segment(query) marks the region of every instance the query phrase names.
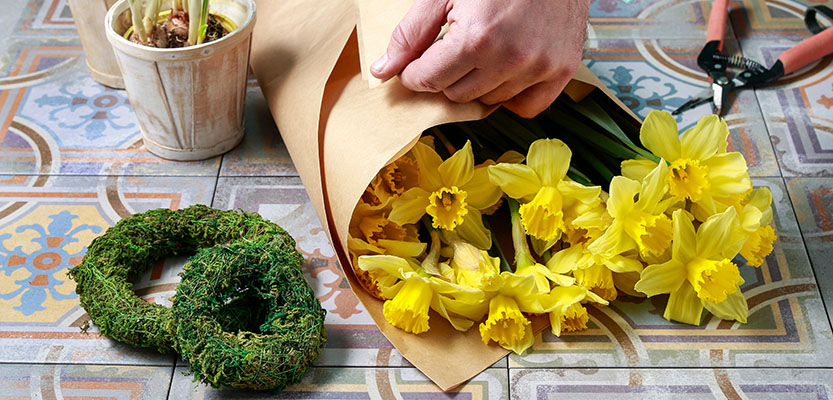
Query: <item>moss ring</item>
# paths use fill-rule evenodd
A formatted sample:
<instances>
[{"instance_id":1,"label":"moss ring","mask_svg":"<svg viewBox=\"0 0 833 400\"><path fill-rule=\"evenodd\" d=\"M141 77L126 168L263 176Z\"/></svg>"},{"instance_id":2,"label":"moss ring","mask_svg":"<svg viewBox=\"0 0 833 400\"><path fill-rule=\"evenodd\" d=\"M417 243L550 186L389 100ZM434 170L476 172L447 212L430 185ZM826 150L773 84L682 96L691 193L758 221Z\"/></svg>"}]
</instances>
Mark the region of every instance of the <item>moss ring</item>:
<instances>
[{"instance_id":1,"label":"moss ring","mask_svg":"<svg viewBox=\"0 0 833 400\"><path fill-rule=\"evenodd\" d=\"M186 266L172 309L178 346L183 359L189 362L195 377L215 387L227 386L258 390L281 390L288 385L299 381L319 353L326 340L324 320L326 314L304 277L300 267L302 259L294 248L294 243L288 243L281 237L259 237L250 241L242 241L199 250Z\"/></svg>"},{"instance_id":2,"label":"moss ring","mask_svg":"<svg viewBox=\"0 0 833 400\"><path fill-rule=\"evenodd\" d=\"M175 341L169 330L173 325L171 309L144 301L133 292L131 280L149 268L152 263L162 258L183 253L193 253L196 249L239 240L252 240L264 237L283 243L280 250L295 259L300 257L290 236L279 227L255 214L247 214L234 211L222 211L198 205L175 211L164 209L153 210L123 219L92 242L81 264L70 270L69 275L76 281L76 291L80 297L80 302L102 334L131 345L155 349L164 353L176 348Z\"/></svg>"}]
</instances>

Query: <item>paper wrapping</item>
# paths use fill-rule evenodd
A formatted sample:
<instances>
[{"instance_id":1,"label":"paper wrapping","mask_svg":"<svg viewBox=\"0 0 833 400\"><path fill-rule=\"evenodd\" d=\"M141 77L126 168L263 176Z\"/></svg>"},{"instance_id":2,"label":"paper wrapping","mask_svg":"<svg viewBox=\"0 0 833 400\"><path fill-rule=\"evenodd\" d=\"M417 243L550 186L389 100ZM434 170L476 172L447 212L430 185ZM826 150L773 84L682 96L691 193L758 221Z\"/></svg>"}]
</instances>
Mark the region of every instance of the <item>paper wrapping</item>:
<instances>
[{"instance_id":1,"label":"paper wrapping","mask_svg":"<svg viewBox=\"0 0 833 400\"><path fill-rule=\"evenodd\" d=\"M381 302L365 292L357 282L347 250L348 228L353 211L362 193L380 169L409 150L425 129L445 123L481 119L494 110L477 102L458 104L449 101L440 93L417 93L404 88L396 78L383 83L371 81L366 68L384 52L391 33L413 0L257 0L258 19L264 22L256 25L253 35L251 65L263 91L279 130L319 217L328 234L351 287L383 333L404 357L444 390L456 387L505 356L508 352L495 344L484 345L476 326L464 333L457 331L435 313L430 321L430 331L417 335L409 334L390 325L384 319ZM590 71L582 66L564 91L577 101L596 89L602 90L611 100L610 107L618 107L636 118ZM538 331L546 327L545 319L537 319L534 324Z\"/></svg>"}]
</instances>

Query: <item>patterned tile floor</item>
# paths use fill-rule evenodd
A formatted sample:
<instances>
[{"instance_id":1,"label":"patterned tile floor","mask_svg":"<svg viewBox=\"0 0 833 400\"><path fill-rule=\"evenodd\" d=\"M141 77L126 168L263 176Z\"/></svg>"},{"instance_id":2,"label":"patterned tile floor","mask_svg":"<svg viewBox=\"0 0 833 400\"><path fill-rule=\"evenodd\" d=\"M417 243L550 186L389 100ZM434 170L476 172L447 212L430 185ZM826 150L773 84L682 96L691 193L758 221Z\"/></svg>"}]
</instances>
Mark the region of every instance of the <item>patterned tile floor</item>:
<instances>
[{"instance_id":1,"label":"patterned tile floor","mask_svg":"<svg viewBox=\"0 0 833 400\"><path fill-rule=\"evenodd\" d=\"M538 336L531 355L503 359L451 394L444 395L402 357L379 332L348 286L254 80L247 97L247 135L241 146L224 156L201 162L175 163L158 159L145 151L125 93L98 86L89 78L66 0L4 1L0 23L0 399L41 398L257 398L264 394L221 391L195 384L180 359L124 346L97 335L78 332L85 317L65 270L79 262L92 238L127 215L158 207L179 208L198 203L225 209L256 211L290 230L307 260L306 273L328 314L326 322L330 341L304 381L279 395L286 398L599 398L672 398L825 399L833 396L833 266L833 60L829 57L767 88L738 92L726 117L731 129L730 147L745 154L755 185L772 189L778 238L774 252L760 269L743 268L744 292L752 308L748 324L742 326L708 318L700 328L671 324L660 318L665 299L645 300L624 297L606 309L590 309L591 327L583 333L556 338L546 333ZM591 7L591 30L585 57L590 68L640 116L654 109L671 110L708 85L695 60L704 36L710 2L695 0L594 0ZM822 0L733 0L726 50L770 63L784 50L808 35L799 18L806 7ZM166 305L174 292L183 259L161 261L133 285L144 299ZM685 128L709 110L706 105L682 116L678 122Z\"/></svg>"}]
</instances>

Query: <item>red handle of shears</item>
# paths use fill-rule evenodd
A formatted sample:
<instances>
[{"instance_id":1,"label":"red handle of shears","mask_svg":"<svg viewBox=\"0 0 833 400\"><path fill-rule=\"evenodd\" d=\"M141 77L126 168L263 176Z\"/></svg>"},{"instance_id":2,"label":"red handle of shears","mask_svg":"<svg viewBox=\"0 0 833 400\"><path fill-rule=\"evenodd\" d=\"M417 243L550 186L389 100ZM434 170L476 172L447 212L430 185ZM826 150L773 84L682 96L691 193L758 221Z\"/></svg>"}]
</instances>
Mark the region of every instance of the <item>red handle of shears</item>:
<instances>
[{"instance_id":1,"label":"red handle of shears","mask_svg":"<svg viewBox=\"0 0 833 400\"><path fill-rule=\"evenodd\" d=\"M718 51L722 51L723 46L723 42L728 16L728 10L729 0L715 0L712 6L709 19L706 42L719 41Z\"/></svg>"},{"instance_id":2,"label":"red handle of shears","mask_svg":"<svg viewBox=\"0 0 833 400\"><path fill-rule=\"evenodd\" d=\"M781 62L784 68L784 74L788 74L797 70L825 56L833 53L833 28L827 28L810 38L806 39L794 47L782 53L778 58Z\"/></svg>"}]
</instances>

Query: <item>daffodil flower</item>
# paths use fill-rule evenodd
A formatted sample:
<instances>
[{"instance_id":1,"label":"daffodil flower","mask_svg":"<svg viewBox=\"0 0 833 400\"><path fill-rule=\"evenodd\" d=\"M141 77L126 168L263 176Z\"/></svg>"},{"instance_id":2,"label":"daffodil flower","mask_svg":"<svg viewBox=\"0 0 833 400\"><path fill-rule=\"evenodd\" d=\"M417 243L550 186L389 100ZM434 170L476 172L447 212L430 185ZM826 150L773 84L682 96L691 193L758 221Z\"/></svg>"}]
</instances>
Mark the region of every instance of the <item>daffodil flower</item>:
<instances>
[{"instance_id":1,"label":"daffodil flower","mask_svg":"<svg viewBox=\"0 0 833 400\"><path fill-rule=\"evenodd\" d=\"M670 163L669 172L666 178L670 195L693 203L692 211L701 221L719 212L719 207L715 199L725 198L744 193L751 189L751 182L744 157L738 152L727 152L729 131L725 122L715 115L708 115L701 118L695 127L678 136L677 125L673 117L667 112L653 111L646 117L640 132L640 138L643 145L654 154ZM656 163L646 160L627 160L622 163L622 172L625 177L638 180L655 167Z\"/></svg>"},{"instance_id":2,"label":"daffodil flower","mask_svg":"<svg viewBox=\"0 0 833 400\"><path fill-rule=\"evenodd\" d=\"M426 213L431 216L433 228L456 232L462 238L482 249L491 248L491 235L482 222L481 211L490 207L500 200L501 192L497 187L489 182L486 167L475 168L472 150L469 142L444 162L435 150L419 141L411 151L419 167L419 186L409 189L394 201L389 219L401 225L415 223Z\"/></svg>"},{"instance_id":3,"label":"daffodil flower","mask_svg":"<svg viewBox=\"0 0 833 400\"><path fill-rule=\"evenodd\" d=\"M518 202L514 200L509 201L513 243L515 252L515 274L521 276L529 275L535 279L536 287L539 293L550 293L551 281L558 285L568 286L573 284L575 281L572 277L552 272L549 268L535 261L530 252L520 215Z\"/></svg>"},{"instance_id":4,"label":"daffodil flower","mask_svg":"<svg viewBox=\"0 0 833 400\"><path fill-rule=\"evenodd\" d=\"M479 327L482 340L487 344L493 340L501 346L517 354L521 354L533 345L534 340L531 323L523 313L543 314L551 311L555 308L554 299L550 296L539 292L534 278L529 275L524 276L502 271L501 276L503 284L499 292L490 299L488 317Z\"/></svg>"},{"instance_id":5,"label":"daffodil flower","mask_svg":"<svg viewBox=\"0 0 833 400\"><path fill-rule=\"evenodd\" d=\"M743 244L738 253L746 259L748 265L758 267L762 265L765 257L773 251L773 244L777 237L771 225L772 219L772 210L771 206L772 196L769 188L763 187L754 190L745 201L740 213L738 234L742 236Z\"/></svg>"},{"instance_id":6,"label":"daffodil flower","mask_svg":"<svg viewBox=\"0 0 833 400\"><path fill-rule=\"evenodd\" d=\"M520 200L524 203L520 208L520 214L525 232L536 238L547 242L559 239L565 227L563 206L566 202L565 198L570 198L582 203L591 204L599 197L601 187L587 187L572 181L565 179L569 166L572 153L564 143L557 139L539 139L531 144L527 155L526 164L502 163L489 167L489 180L498 186L511 198Z\"/></svg>"},{"instance_id":7,"label":"daffodil flower","mask_svg":"<svg viewBox=\"0 0 833 400\"><path fill-rule=\"evenodd\" d=\"M455 280L459 284L483 290L487 292L493 292L499 289L502 285L502 281L500 277L500 259L495 257L491 257L487 251L482 250L471 244L461 239L456 235L452 233L448 234L444 232L444 237L453 251L450 265L454 272Z\"/></svg>"},{"instance_id":8,"label":"daffodil flower","mask_svg":"<svg viewBox=\"0 0 833 400\"><path fill-rule=\"evenodd\" d=\"M547 267L554 273L563 274L572 273L579 285L596 294L602 298L611 301L616 299L618 293L614 281L614 273L622 274L634 272L640 273L643 269L643 264L635 257L618 254L614 255L596 254L589 251L581 244L573 245L554 254L547 263Z\"/></svg>"},{"instance_id":9,"label":"daffodil flower","mask_svg":"<svg viewBox=\"0 0 833 400\"><path fill-rule=\"evenodd\" d=\"M747 322L748 307L739 287L744 282L739 273L738 268L727 256L726 249L732 246L732 231L736 222L737 214L734 208L730 207L726 211L708 218L695 233L695 228L683 210L676 210L673 215L673 228L672 259L664 263L650 265L642 271L640 280L635 284L635 289L649 296L665 293L671 293L664 314L664 318L694 325L700 324L702 311L704 307L720 318Z\"/></svg>"},{"instance_id":10,"label":"daffodil flower","mask_svg":"<svg viewBox=\"0 0 833 400\"><path fill-rule=\"evenodd\" d=\"M667 250L671 242L671 221L664 213L670 204L662 199L666 190L666 180L668 168L665 162L661 161L645 178L641 184L634 180L621 176L614 177L610 185L610 196L607 202L607 210L613 221L604 234L587 247L594 254L617 255L637 247L643 257L660 256Z\"/></svg>"},{"instance_id":11,"label":"daffodil flower","mask_svg":"<svg viewBox=\"0 0 833 400\"><path fill-rule=\"evenodd\" d=\"M549 312L552 334L560 338L562 331L569 332L584 330L589 319L586 309L582 304L582 302L590 301L607 306L608 302L592 292L581 286L560 286L553 289L550 294L551 300L554 305L553 310Z\"/></svg>"},{"instance_id":12,"label":"daffodil flower","mask_svg":"<svg viewBox=\"0 0 833 400\"><path fill-rule=\"evenodd\" d=\"M404 257L417 257L425 252L427 244L419 242L418 233L415 225L402 226L390 220L387 216L390 210L391 199L386 202L376 206L360 201L354 211L349 228L348 247L351 252L357 256L369 254L389 254Z\"/></svg>"}]
</instances>

